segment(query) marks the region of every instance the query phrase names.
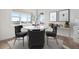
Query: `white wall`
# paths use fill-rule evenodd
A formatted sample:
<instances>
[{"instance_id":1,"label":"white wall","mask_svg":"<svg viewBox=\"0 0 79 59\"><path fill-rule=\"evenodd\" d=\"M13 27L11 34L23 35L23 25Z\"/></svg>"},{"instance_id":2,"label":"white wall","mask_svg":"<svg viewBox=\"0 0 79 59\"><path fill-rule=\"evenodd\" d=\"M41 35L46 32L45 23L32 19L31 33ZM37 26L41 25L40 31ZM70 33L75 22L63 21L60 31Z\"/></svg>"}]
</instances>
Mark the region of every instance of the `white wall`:
<instances>
[{"instance_id":1,"label":"white wall","mask_svg":"<svg viewBox=\"0 0 79 59\"><path fill-rule=\"evenodd\" d=\"M79 9L71 9L70 12L70 17L71 21L70 19L71 23L71 24L73 28L73 33L72 37L74 38L74 41L79 43L79 38L78 40L79 36L79 32L78 34L79 26Z\"/></svg>"},{"instance_id":2,"label":"white wall","mask_svg":"<svg viewBox=\"0 0 79 59\"><path fill-rule=\"evenodd\" d=\"M5 9L1 9L0 12L0 40L2 40L13 37L14 35L14 28L11 24L10 17L11 10Z\"/></svg>"},{"instance_id":3,"label":"white wall","mask_svg":"<svg viewBox=\"0 0 79 59\"><path fill-rule=\"evenodd\" d=\"M70 20L73 25L79 25L79 9L71 9L70 12ZM76 24L76 22L77 22L77 23Z\"/></svg>"}]
</instances>

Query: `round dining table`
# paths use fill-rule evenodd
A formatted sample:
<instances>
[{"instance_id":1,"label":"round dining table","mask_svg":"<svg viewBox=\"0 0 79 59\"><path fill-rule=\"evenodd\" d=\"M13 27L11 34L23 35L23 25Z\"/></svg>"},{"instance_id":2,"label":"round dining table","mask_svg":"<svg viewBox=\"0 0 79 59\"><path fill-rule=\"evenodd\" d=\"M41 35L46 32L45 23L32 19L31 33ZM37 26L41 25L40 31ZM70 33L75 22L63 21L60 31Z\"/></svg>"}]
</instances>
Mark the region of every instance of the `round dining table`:
<instances>
[{"instance_id":1,"label":"round dining table","mask_svg":"<svg viewBox=\"0 0 79 59\"><path fill-rule=\"evenodd\" d=\"M42 30L46 30L48 28L45 26L40 26L42 25L38 26L25 26L22 28L28 31L29 30L38 30L38 29ZM46 33L45 36L45 45L47 45Z\"/></svg>"},{"instance_id":2,"label":"round dining table","mask_svg":"<svg viewBox=\"0 0 79 59\"><path fill-rule=\"evenodd\" d=\"M47 28L44 26L25 26L22 28L29 30L39 29L42 30Z\"/></svg>"}]
</instances>

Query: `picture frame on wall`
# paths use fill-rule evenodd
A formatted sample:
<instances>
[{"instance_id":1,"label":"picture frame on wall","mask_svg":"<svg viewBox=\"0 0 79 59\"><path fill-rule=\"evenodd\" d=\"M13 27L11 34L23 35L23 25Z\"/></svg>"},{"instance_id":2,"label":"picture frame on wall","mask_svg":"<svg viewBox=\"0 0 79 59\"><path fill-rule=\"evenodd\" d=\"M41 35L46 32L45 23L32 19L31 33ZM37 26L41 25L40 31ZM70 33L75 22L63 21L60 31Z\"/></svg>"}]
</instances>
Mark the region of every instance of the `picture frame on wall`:
<instances>
[{"instance_id":1,"label":"picture frame on wall","mask_svg":"<svg viewBox=\"0 0 79 59\"><path fill-rule=\"evenodd\" d=\"M64 10L59 11L59 21L70 21L70 10L68 9Z\"/></svg>"}]
</instances>

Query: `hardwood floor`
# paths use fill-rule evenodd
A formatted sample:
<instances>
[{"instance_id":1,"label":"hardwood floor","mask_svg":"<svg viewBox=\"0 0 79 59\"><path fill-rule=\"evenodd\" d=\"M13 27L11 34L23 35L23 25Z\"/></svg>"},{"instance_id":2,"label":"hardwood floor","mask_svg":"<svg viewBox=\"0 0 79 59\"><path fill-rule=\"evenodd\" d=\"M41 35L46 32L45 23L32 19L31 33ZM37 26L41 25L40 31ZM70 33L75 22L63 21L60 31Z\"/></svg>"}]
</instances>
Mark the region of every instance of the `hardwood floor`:
<instances>
[{"instance_id":1,"label":"hardwood floor","mask_svg":"<svg viewBox=\"0 0 79 59\"><path fill-rule=\"evenodd\" d=\"M3 40L0 41L0 49L6 49L11 48L10 45L10 43L11 45L15 38L16 37L14 37L11 38Z\"/></svg>"},{"instance_id":2,"label":"hardwood floor","mask_svg":"<svg viewBox=\"0 0 79 59\"><path fill-rule=\"evenodd\" d=\"M72 49L79 49L79 43L75 42L73 38L69 37L62 36L58 36L62 41L63 39L63 44L68 47Z\"/></svg>"},{"instance_id":3,"label":"hardwood floor","mask_svg":"<svg viewBox=\"0 0 79 59\"><path fill-rule=\"evenodd\" d=\"M63 40L63 45L64 45L70 48L71 49L79 49L79 43L75 42L74 42L73 38L69 37L62 36L58 35L57 38L59 40ZM15 38L11 38L7 40L0 41L0 49L6 49L11 47L9 46L12 46L14 42Z\"/></svg>"}]
</instances>

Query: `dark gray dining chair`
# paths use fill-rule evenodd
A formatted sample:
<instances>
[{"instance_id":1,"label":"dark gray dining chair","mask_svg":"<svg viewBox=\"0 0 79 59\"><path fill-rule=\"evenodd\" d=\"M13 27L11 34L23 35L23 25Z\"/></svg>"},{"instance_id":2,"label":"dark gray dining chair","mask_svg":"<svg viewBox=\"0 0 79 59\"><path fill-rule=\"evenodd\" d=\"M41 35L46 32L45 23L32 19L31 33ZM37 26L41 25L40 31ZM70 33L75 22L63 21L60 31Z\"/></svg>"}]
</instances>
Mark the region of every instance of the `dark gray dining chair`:
<instances>
[{"instance_id":1,"label":"dark gray dining chair","mask_svg":"<svg viewBox=\"0 0 79 59\"><path fill-rule=\"evenodd\" d=\"M54 37L52 38L56 39L56 41L57 45L58 43L56 36L57 38L57 29L58 25L57 24L53 25L55 24L51 24L52 31L46 31L47 41L47 46L48 44L48 40L49 38L47 37Z\"/></svg>"},{"instance_id":2,"label":"dark gray dining chair","mask_svg":"<svg viewBox=\"0 0 79 59\"><path fill-rule=\"evenodd\" d=\"M23 38L23 47L24 45L24 38L27 34L27 32L21 32L21 29L24 27L21 25L17 26L15 26L15 36L16 38L14 43L14 45L17 39L18 38L23 37L21 38ZM19 40L20 39L18 39L18 40Z\"/></svg>"}]
</instances>

